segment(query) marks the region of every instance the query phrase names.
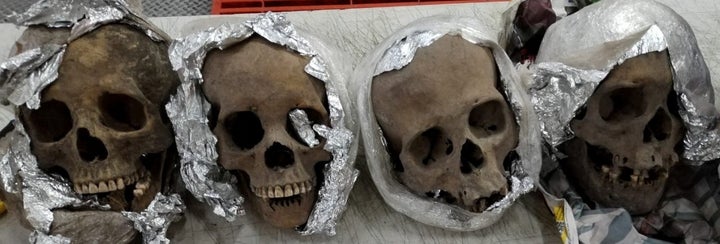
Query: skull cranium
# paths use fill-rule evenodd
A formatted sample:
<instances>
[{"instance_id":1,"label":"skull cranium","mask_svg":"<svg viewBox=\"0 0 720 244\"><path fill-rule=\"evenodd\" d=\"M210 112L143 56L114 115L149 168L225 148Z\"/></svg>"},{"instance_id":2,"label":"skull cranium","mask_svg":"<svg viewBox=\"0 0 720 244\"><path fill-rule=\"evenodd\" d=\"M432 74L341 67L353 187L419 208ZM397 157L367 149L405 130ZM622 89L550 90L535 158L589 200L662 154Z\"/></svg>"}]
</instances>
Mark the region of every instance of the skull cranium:
<instances>
[{"instance_id":1,"label":"skull cranium","mask_svg":"<svg viewBox=\"0 0 720 244\"><path fill-rule=\"evenodd\" d=\"M412 62L400 70L383 73L374 78L372 86L372 102L376 117L387 139L389 149L402 183L416 193L440 199L474 212L480 212L506 195L508 188L503 162L518 143L518 129L510 109L503 95L496 87L499 80L491 49L472 44L458 36L448 36L439 39L429 46L418 50Z\"/></svg>"},{"instance_id":2,"label":"skull cranium","mask_svg":"<svg viewBox=\"0 0 720 244\"><path fill-rule=\"evenodd\" d=\"M642 214L651 211L658 203L665 188L665 184L670 170L679 160L676 147L684 135L684 128L677 114L677 101L672 87L673 77L668 52L664 51L644 54L627 60L613 69L588 100L584 109L570 123L577 137L560 146L560 150L569 156L561 163L569 175L589 199L608 207L623 207L633 214Z\"/></svg>"},{"instance_id":3,"label":"skull cranium","mask_svg":"<svg viewBox=\"0 0 720 244\"><path fill-rule=\"evenodd\" d=\"M33 154L37 157L40 169L66 176L72 183L76 192L85 195L97 195L100 202L109 204L113 210L143 211L160 190L167 151L173 143L173 137L169 126L163 119L163 105L179 81L170 66L165 45L152 40L139 30L124 24L110 24L101 27L69 43L59 70L58 79L43 91L40 108L36 110L22 108L20 117L31 138Z\"/></svg>"},{"instance_id":4,"label":"skull cranium","mask_svg":"<svg viewBox=\"0 0 720 244\"><path fill-rule=\"evenodd\" d=\"M254 36L225 50L213 50L207 56L203 69L203 89L206 96L213 105L211 127L218 139L219 163L238 175L242 183L242 189L248 194L253 205L267 222L275 226L285 228L296 227L305 223L314 205L323 167L331 158L330 154L322 149L325 142L312 148L301 139L289 120L289 113L296 109L304 110L313 124L329 124L324 84L303 72L308 59L258 37Z\"/></svg>"}]
</instances>

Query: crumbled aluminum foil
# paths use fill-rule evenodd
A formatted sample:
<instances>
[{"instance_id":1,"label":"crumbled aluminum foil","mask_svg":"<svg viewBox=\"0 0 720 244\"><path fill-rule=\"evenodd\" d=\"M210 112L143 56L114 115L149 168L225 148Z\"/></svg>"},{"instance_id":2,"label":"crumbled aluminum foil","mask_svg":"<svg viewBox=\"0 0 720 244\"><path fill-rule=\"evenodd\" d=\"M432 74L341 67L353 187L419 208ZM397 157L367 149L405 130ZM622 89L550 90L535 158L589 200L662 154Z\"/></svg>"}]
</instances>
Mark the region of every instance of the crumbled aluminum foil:
<instances>
[{"instance_id":1,"label":"crumbled aluminum foil","mask_svg":"<svg viewBox=\"0 0 720 244\"><path fill-rule=\"evenodd\" d=\"M626 1L618 0L605 0L582 9L577 13L569 16L551 26L545 36L537 58L537 63L560 63L579 70L567 75L560 73L553 75L557 80L550 81L542 80L549 77L538 76L532 91L534 99L546 104L537 104L536 108L541 115L541 119L546 125L542 132L548 141L556 145L572 136L567 128L559 128L558 125L566 125L591 94L595 86L585 80L577 80L579 72L608 72L616 65L629 58L655 51L668 50L673 69L674 90L679 96L679 113L687 130L683 142L684 148L683 157L695 164L720 158L720 127L717 123L720 119L720 115L714 106L714 96L709 73L691 28L684 19L668 7L651 0ZM590 91L574 92L588 97L573 98L571 102L565 98L571 91L558 89L563 87L575 89L571 84L585 84L581 87ZM554 108L543 105L562 104L562 110L548 111ZM573 82L565 85L553 85L552 83L565 81ZM538 92L545 89L555 89L546 91ZM578 30L594 30L588 32Z\"/></svg>"},{"instance_id":2,"label":"crumbled aluminum foil","mask_svg":"<svg viewBox=\"0 0 720 244\"><path fill-rule=\"evenodd\" d=\"M171 241L166 238L166 233L171 223L180 220L185 209L185 205L178 194L172 194L168 196L165 196L160 193L158 193L149 205L146 210L140 213L122 211L123 216L131 220L134 224L134 228L142 233L144 243L149 244L155 244L168 243Z\"/></svg>"},{"instance_id":3,"label":"crumbled aluminum foil","mask_svg":"<svg viewBox=\"0 0 720 244\"><path fill-rule=\"evenodd\" d=\"M57 71L64 52L64 46L51 44L29 50L12 57L0 65L0 83L1 81L0 93L7 100L17 106L26 103L29 108L36 109L39 107L39 92L57 78Z\"/></svg>"},{"instance_id":4,"label":"crumbled aluminum foil","mask_svg":"<svg viewBox=\"0 0 720 244\"><path fill-rule=\"evenodd\" d=\"M417 49L428 46L444 35L440 33L435 33L431 31L425 31L407 37L397 41L389 50L388 48L385 58L381 59L379 64L378 64L374 74L376 76L382 73L393 70L398 70L407 65L411 62Z\"/></svg>"},{"instance_id":5,"label":"crumbled aluminum foil","mask_svg":"<svg viewBox=\"0 0 720 244\"><path fill-rule=\"evenodd\" d=\"M18 54L0 65L0 94L16 106L26 106L31 109L39 108L41 91L56 80L63 55L68 43L104 24L116 22L132 25L142 30L154 41L169 40L165 34L128 8L124 0L85 1L81 0L42 0L33 5L24 14L16 14L11 18L18 26L43 25L55 28L71 28L71 34L64 45L48 43ZM75 193L66 179L45 173L38 168L36 160L30 150L30 139L19 122L15 120L10 124L14 127L0 140L0 144L8 146L0 161L0 180L5 191L12 194L21 194L23 205L29 222L36 231L30 238L31 243L61 242L70 240L64 237L47 235L53 220L52 209L61 208L69 206L103 210L109 210L109 206L98 204L96 199L83 197ZM155 210L147 209L148 214Z\"/></svg>"},{"instance_id":6,"label":"crumbled aluminum foil","mask_svg":"<svg viewBox=\"0 0 720 244\"><path fill-rule=\"evenodd\" d=\"M73 191L69 182L61 177L54 177L45 173L38 168L37 162L30 149L30 139L21 123L16 120L11 123L14 129L0 139L0 145L7 146L0 161L1 169L0 178L5 191L12 194L20 194L27 219L33 228L43 233L48 233L53 220L52 209L68 206L79 207L85 206L97 209L109 209L108 205L99 205L96 201L82 200L80 196Z\"/></svg>"},{"instance_id":7,"label":"crumbled aluminum foil","mask_svg":"<svg viewBox=\"0 0 720 244\"><path fill-rule=\"evenodd\" d=\"M197 84L190 80L183 79L176 94L171 96L166 108L169 118L173 125L176 136L175 140L180 158L181 169L181 176L185 184L186 189L197 199L210 205L216 215L223 217L228 221L234 221L236 216L245 214L242 208L243 199L237 189L237 179L229 172L219 167L216 162L218 157L215 146L217 140L207 124L207 116L211 107L197 88ZM171 60L178 58L177 56L172 56L178 43L174 42L171 46ZM173 60L173 67L179 74L182 73Z\"/></svg>"},{"instance_id":8,"label":"crumbled aluminum foil","mask_svg":"<svg viewBox=\"0 0 720 244\"><path fill-rule=\"evenodd\" d=\"M70 244L71 240L68 238L64 237L60 235L48 235L39 231L35 230L30 234L29 243L34 244Z\"/></svg>"},{"instance_id":9,"label":"crumbled aluminum foil","mask_svg":"<svg viewBox=\"0 0 720 244\"><path fill-rule=\"evenodd\" d=\"M365 56L355 71L352 90L358 91L357 101L359 120L363 134L363 138L369 170L378 190L386 203L396 210L419 222L447 229L462 231L470 231L485 228L496 222L518 197L533 190L539 179L541 162L539 122L531 106L529 98L524 91L523 85L512 63L495 39L497 35L486 29L481 29L484 25L475 19L447 16L434 16L414 22L398 31ZM474 44L492 49L494 58L501 76L502 91L506 94L520 129L519 134L520 140L515 151L518 155L518 159L512 162L509 174L510 192L501 200L495 203L483 212L479 213L471 212L456 206L435 201L428 197L415 194L397 180L387 149L387 143L375 118L370 95L373 77L383 72L401 68L410 63L417 49L429 45L434 41L445 35L457 35Z\"/></svg>"},{"instance_id":10,"label":"crumbled aluminum foil","mask_svg":"<svg viewBox=\"0 0 720 244\"><path fill-rule=\"evenodd\" d=\"M303 234L313 234L323 232L329 235L334 235L334 227L346 206L346 201L358 173L353 167L355 152L355 137L344 118L350 112L343 104L349 100L344 87L344 72L333 71L335 64L343 60L332 56L340 53L318 49L316 44L325 49L327 46L310 40L320 41L306 34L301 34L282 14L266 13L249 20L240 25L226 24L195 33L173 42L170 48L171 63L181 78L182 83L177 93L166 106L177 135L176 139L181 157L182 175L187 187L196 198L212 206L216 214L230 221L241 211L242 198L237 189L237 180L227 171L217 165L216 138L207 125L207 116L211 106L197 88L203 81L201 70L206 54L213 49L222 49L242 41L256 33L271 42L285 46L312 59L304 69L306 73L325 82L329 107L331 127L314 125L313 129L328 141L323 149L333 154L333 160L325 170L325 179L319 192L318 198L304 230L298 230Z\"/></svg>"},{"instance_id":11,"label":"crumbled aluminum foil","mask_svg":"<svg viewBox=\"0 0 720 244\"><path fill-rule=\"evenodd\" d=\"M601 81L607 76L607 72L592 70L582 70L567 66L563 64L554 62L550 63L540 63L533 67L534 71L533 79L535 82L529 89L536 112L540 120L543 121L540 126L542 134L545 140L553 146L557 146L566 140L572 138L572 132L568 124L575 116L575 112L583 105L592 94Z\"/></svg>"},{"instance_id":12,"label":"crumbled aluminum foil","mask_svg":"<svg viewBox=\"0 0 720 244\"><path fill-rule=\"evenodd\" d=\"M295 109L289 113L290 120L295 130L303 141L310 147L313 148L317 146L320 142L315 136L315 133L312 128L312 123L309 119L305 111L301 109Z\"/></svg>"}]
</instances>

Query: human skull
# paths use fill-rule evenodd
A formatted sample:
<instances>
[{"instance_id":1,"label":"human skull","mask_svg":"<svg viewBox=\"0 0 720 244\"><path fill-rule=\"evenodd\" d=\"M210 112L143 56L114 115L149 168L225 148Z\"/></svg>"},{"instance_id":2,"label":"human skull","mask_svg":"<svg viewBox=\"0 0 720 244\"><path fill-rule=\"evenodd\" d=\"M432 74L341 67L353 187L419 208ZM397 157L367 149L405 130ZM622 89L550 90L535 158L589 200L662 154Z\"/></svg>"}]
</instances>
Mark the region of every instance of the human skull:
<instances>
[{"instance_id":1,"label":"human skull","mask_svg":"<svg viewBox=\"0 0 720 244\"><path fill-rule=\"evenodd\" d=\"M569 156L561 162L567 173L585 195L591 200L608 207L623 207L633 214L642 214L651 211L658 203L663 193L670 170L679 160L676 147L683 137L684 128L677 114L677 99L672 88L673 78L668 52L664 51L644 54L627 60L613 69L588 100L584 109L570 123L576 137L558 148Z\"/></svg>"},{"instance_id":2,"label":"human skull","mask_svg":"<svg viewBox=\"0 0 720 244\"><path fill-rule=\"evenodd\" d=\"M418 50L412 62L400 70L383 73L374 78L372 86L372 102L377 120L386 137L390 152L402 183L417 194L426 195L475 212L480 212L506 195L508 188L503 162L518 143L518 129L511 111L503 95L497 88L498 76L492 52L489 48L475 45L458 36L444 36L429 46Z\"/></svg>"},{"instance_id":3,"label":"human skull","mask_svg":"<svg viewBox=\"0 0 720 244\"><path fill-rule=\"evenodd\" d=\"M331 160L331 155L323 149L324 141L312 148L303 141L295 130L288 116L291 111L298 109L305 111L312 123L329 125L324 84L303 72L308 59L267 41L260 37L255 36L224 50L214 50L208 53L202 72L204 78L203 89L207 99L214 105L210 125L218 140L219 163L240 177L242 189L265 220L276 227L287 228L300 226L306 222L314 204L322 177L321 173L324 165Z\"/></svg>"},{"instance_id":4,"label":"human skull","mask_svg":"<svg viewBox=\"0 0 720 244\"><path fill-rule=\"evenodd\" d=\"M173 137L168 123L163 118L163 105L179 82L169 63L165 44L154 42L142 32L128 25L120 24L109 24L101 27L69 43L58 72L58 79L42 91L42 100L39 109L33 110L22 107L20 117L31 138L32 153L37 157L39 167L47 172L60 174L69 179L77 193L84 195L96 195L101 203L108 203L113 210L138 211L144 210L160 189L165 165L166 154L173 142Z\"/></svg>"}]
</instances>

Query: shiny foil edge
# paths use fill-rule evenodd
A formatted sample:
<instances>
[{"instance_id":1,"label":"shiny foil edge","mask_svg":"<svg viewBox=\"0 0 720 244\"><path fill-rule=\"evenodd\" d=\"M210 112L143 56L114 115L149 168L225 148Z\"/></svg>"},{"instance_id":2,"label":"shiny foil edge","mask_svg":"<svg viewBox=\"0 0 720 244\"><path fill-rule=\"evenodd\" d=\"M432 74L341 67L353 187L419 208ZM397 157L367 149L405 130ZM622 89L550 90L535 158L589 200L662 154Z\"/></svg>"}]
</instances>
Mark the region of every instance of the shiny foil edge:
<instances>
[{"instance_id":1,"label":"shiny foil edge","mask_svg":"<svg viewBox=\"0 0 720 244\"><path fill-rule=\"evenodd\" d=\"M450 16L434 16L416 21L398 31L365 56L355 71L352 90L359 92L357 98L358 112L368 165L373 180L386 203L396 210L421 223L458 231L472 231L488 227L499 220L507 209L515 202L518 197L533 190L539 179L541 137L539 131L539 122L533 111L529 98L525 93L520 78L515 72L514 67L502 48L497 44L492 33L476 20ZM503 87L498 88L508 96L508 102L514 112L515 119L520 128L519 138L523 138L515 150L520 158L512 163L508 178L511 191L500 201L490 206L486 211L479 213L470 212L459 207L438 202L423 196L419 196L409 191L407 187L398 182L391 167L389 155L386 149L387 143L375 118L370 97L372 78L377 75L378 70L387 69L378 66L400 68L410 62L404 57L409 57L408 53L387 51L402 45L413 48L403 42L414 39L410 36L419 34L436 39L445 35L459 35L469 42L492 49L494 58L500 73ZM396 60L403 63L389 65L381 60ZM402 58L385 57L393 53L404 56Z\"/></svg>"},{"instance_id":2,"label":"shiny foil edge","mask_svg":"<svg viewBox=\"0 0 720 244\"><path fill-rule=\"evenodd\" d=\"M682 156L685 163L697 165L720 157L720 115L714 105L714 94L708 70L698 46L693 31L686 21L669 7L651 0L624 1L614 0L607 0L591 5L551 26L546 34L536 62L560 62L580 69L608 71L615 65L628 58L647 53L642 51L644 45L665 45L668 50L673 69L673 87L679 98L679 114L687 130L683 142L684 151ZM611 50L604 54L605 59L588 62L584 60L573 59L573 53L599 47L604 43L634 42L639 49L621 50ZM646 36L653 32L661 34L655 38L636 39L636 34L644 31ZM596 30L590 33L572 35L567 33L579 33L577 29L591 29Z\"/></svg>"},{"instance_id":3,"label":"shiny foil edge","mask_svg":"<svg viewBox=\"0 0 720 244\"><path fill-rule=\"evenodd\" d=\"M40 104L40 92L57 79L58 71L67 43L105 24L116 22L127 24L140 29L154 41L166 41L170 39L166 34L131 10L123 0L85 1L42 0L34 4L24 14L15 14L10 19L18 25L43 25L55 28L71 28L71 33L65 45L49 44L18 54L0 65L0 74L1 82L0 94L7 95L7 99L16 106L26 105L29 109L38 109ZM52 209L69 206L78 207L83 206L107 211L110 206L97 204L96 199L83 199L73 191L67 180L50 176L37 168L37 163L29 148L30 140L20 123L15 120L13 125L18 136L6 136L1 140L9 139L12 149L2 156L0 178L5 182L1 183L7 192L22 194L23 206L27 214L27 218L38 234L30 237L32 241L48 241L70 240L64 237L46 235L53 220ZM14 179L13 175L8 175L7 169L13 170L24 180ZM16 148L16 145L26 145L26 147ZM6 181L11 178L15 180Z\"/></svg>"},{"instance_id":4,"label":"shiny foil edge","mask_svg":"<svg viewBox=\"0 0 720 244\"><path fill-rule=\"evenodd\" d=\"M305 68L305 72L325 83L329 108L331 127L315 125L312 129L327 140L324 149L333 155L333 159L325 171L325 178L317 199L304 230L298 230L304 235L323 233L334 236L334 226L346 207L347 199L357 176L357 170L353 168L356 146L354 133L346 126L350 123L344 119L348 109L342 105L349 99L343 86L343 72L333 73L331 67L340 59L333 57L331 53L321 53L313 44L325 47L324 44L312 43L308 41L309 36L299 34L295 28L283 15L268 12L257 16L241 25L233 25L225 24L189 35L172 43L170 49L171 63L180 76L183 83L177 93L183 97L173 97L166 106L175 127L184 132L177 134L176 139L183 163L183 167L203 167L202 171L183 169L183 179L190 188L199 187L203 189L191 190L197 199L205 199L210 191L211 200L222 200L215 191L220 190L235 201L209 201L215 213L228 219L228 213L238 212L242 203L242 198L236 188L237 179L217 165L216 138L207 125L207 115L211 106L197 88L203 81L201 70L206 54L213 49L221 49L242 41L256 33L271 42L285 46L305 56L311 57L309 64ZM194 172L211 172L229 176L221 180L214 181L209 186ZM198 153L189 153L194 149L200 149L203 156L192 160L191 157L197 157ZM328 63L324 59L329 57L334 62ZM227 210L233 206L236 210Z\"/></svg>"},{"instance_id":5,"label":"shiny foil edge","mask_svg":"<svg viewBox=\"0 0 720 244\"><path fill-rule=\"evenodd\" d=\"M140 213L123 211L120 213L134 223L135 229L142 233L144 243L149 244L153 244L170 243L170 240L166 237L169 226L174 222L180 220L185 209L185 205L180 196L176 193L166 196L160 193L158 193L146 209Z\"/></svg>"},{"instance_id":6,"label":"shiny foil edge","mask_svg":"<svg viewBox=\"0 0 720 244\"><path fill-rule=\"evenodd\" d=\"M315 147L320 143L315 136L315 133L312 128L312 123L309 119L305 111L300 109L293 109L289 114L290 119L293 126L295 130L303 141L311 148Z\"/></svg>"}]
</instances>

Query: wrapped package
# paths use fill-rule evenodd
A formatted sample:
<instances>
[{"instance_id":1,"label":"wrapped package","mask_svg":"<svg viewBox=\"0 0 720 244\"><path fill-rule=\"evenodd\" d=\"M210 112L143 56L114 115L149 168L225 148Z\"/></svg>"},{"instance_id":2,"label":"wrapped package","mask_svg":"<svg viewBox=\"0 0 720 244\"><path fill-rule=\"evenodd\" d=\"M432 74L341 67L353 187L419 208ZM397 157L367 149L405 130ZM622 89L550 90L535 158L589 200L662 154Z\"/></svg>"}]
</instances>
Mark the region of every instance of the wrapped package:
<instances>
[{"instance_id":1,"label":"wrapped package","mask_svg":"<svg viewBox=\"0 0 720 244\"><path fill-rule=\"evenodd\" d=\"M177 133L178 149L180 153L182 177L188 189L197 199L210 205L214 213L231 221L244 213L242 203L248 199L256 212L272 225L283 228L293 228L305 235L319 233L334 235L334 228L346 206L348 196L359 172L353 166L357 149L357 135L346 87L348 66L341 52L319 39L294 27L282 14L266 13L237 24L225 24L194 33L173 42L170 49L173 67L181 77L182 84L167 106L171 120Z\"/></svg>"},{"instance_id":2,"label":"wrapped package","mask_svg":"<svg viewBox=\"0 0 720 244\"><path fill-rule=\"evenodd\" d=\"M521 195L533 190L538 178L541 162L539 125L529 100L510 60L494 39L498 34L478 27L483 25L473 19L445 16L435 16L416 21L397 31L364 57L354 73L352 90L356 92L359 119L370 174L382 198L394 209L421 223L457 231L471 231L493 225Z\"/></svg>"},{"instance_id":3,"label":"wrapped package","mask_svg":"<svg viewBox=\"0 0 720 244\"><path fill-rule=\"evenodd\" d=\"M717 199L700 197L709 194L717 194L717 172L699 170L720 156L718 112L714 105L714 96L709 73L692 31L686 21L668 7L650 0L636 1L605 0L589 6L557 22L548 29L538 53L536 63L530 67L532 74L528 90L541 123L541 132L547 144L542 175L546 199L557 216L564 216L563 226L569 242L637 242L660 239L674 241L706 241L717 238L718 226L708 223L717 210ZM606 232L615 228L626 230L621 232ZM634 223L635 229L626 229Z\"/></svg>"},{"instance_id":4,"label":"wrapped package","mask_svg":"<svg viewBox=\"0 0 720 244\"><path fill-rule=\"evenodd\" d=\"M29 26L15 46L14 55L0 65L0 94L17 116L3 129L0 169L3 195L9 200L10 208L26 218L26 224L34 229L29 241L33 243L105 242L128 243L142 239L147 243L167 242L165 233L170 224L181 216L184 205L170 183L176 170L172 131L169 123L163 123L163 105L179 82L171 68L167 53L168 36L143 19L122 0L109 1L39 1L25 13L14 16L15 24Z\"/></svg>"}]
</instances>

